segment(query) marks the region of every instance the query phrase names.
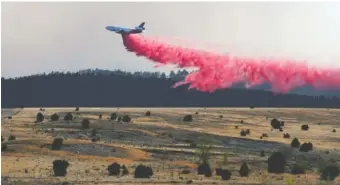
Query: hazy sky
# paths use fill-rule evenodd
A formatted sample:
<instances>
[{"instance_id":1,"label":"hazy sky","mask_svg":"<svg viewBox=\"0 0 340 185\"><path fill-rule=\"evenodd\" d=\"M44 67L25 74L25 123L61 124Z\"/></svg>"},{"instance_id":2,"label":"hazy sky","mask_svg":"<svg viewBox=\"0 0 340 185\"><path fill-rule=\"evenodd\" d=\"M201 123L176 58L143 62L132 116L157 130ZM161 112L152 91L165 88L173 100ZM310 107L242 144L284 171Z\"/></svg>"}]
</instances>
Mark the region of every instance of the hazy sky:
<instances>
[{"instance_id":1,"label":"hazy sky","mask_svg":"<svg viewBox=\"0 0 340 185\"><path fill-rule=\"evenodd\" d=\"M145 21L146 31L145 35L152 36L160 36L171 40L175 38L182 38L191 43L211 49L216 49L211 45L218 44L217 51L245 56L282 57L296 59L307 60L314 65L324 65L340 68L340 2L285 2L252 2L187 3L151 3L79 3L73 2L47 3L30 3L4 2L1 9L1 37L2 41L1 54L1 68L2 76L9 77L54 71L75 71L86 68L119 69L133 71L140 70L165 71L170 68L153 68L154 64L146 59L138 58L133 54L125 51L120 36L104 29L108 25L115 25L133 27Z\"/></svg>"}]
</instances>

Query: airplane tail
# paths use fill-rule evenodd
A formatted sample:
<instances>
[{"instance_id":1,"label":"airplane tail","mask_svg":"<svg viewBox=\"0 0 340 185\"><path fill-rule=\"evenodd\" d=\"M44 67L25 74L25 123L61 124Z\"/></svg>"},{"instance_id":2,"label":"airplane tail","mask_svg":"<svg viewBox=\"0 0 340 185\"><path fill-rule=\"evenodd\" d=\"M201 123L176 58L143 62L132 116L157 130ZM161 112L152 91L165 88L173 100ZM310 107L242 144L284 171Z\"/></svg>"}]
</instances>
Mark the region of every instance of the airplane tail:
<instances>
[{"instance_id":1,"label":"airplane tail","mask_svg":"<svg viewBox=\"0 0 340 185\"><path fill-rule=\"evenodd\" d=\"M145 27L144 29L145 22L142 22L138 27L143 29L144 31Z\"/></svg>"}]
</instances>

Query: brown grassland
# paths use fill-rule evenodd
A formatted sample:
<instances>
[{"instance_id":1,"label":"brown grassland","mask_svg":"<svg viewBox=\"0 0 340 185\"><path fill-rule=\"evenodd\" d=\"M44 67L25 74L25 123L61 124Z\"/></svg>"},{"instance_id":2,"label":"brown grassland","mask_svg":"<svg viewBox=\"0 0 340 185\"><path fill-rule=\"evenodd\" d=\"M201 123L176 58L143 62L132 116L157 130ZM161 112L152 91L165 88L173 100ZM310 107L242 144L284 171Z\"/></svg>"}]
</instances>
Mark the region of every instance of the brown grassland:
<instances>
[{"instance_id":1,"label":"brown grassland","mask_svg":"<svg viewBox=\"0 0 340 185\"><path fill-rule=\"evenodd\" d=\"M340 163L340 110L330 109L250 108L116 108L81 108L77 113L74 108L47 108L43 113L46 119L41 123L35 123L37 113L42 111L37 108L30 108L7 110L13 112L18 111L11 119L7 119L3 113L1 123L1 134L6 140L7 150L1 152L1 175L3 184L45 185L50 184L56 185L65 182L82 185L103 184L107 185L120 184L185 184L190 180L195 184L276 185L295 185L340 184L340 176L332 183L319 181L320 174L316 171L321 159L314 159L313 154L317 154L323 159L331 158ZM281 151L294 156L296 152L290 148L290 143L295 136L302 142L312 142L314 146L314 151L308 153L305 159L309 167L305 175L292 175L288 173L281 175L267 174L267 158L275 151ZM189 145L193 142L199 144L208 143L213 145L212 155L210 159L210 163L213 169L222 165L227 169L231 170L233 176L227 181L222 181L220 176L204 177L196 173L197 163L196 150ZM53 177L52 162L57 159L64 159L70 163L66 177ZM130 175L120 177L108 176L107 166L115 162L127 165ZM138 164L144 164L152 167L154 174L151 179L135 179L133 175L134 169ZM107 119L111 113L118 111L118 115L129 115L132 119L132 123L121 123ZM50 150L50 147L55 136L64 136L64 142L61 151ZM284 131L271 130L270 121L273 117L285 121ZM251 171L249 177L240 177L238 171L243 162L247 162ZM101 137L100 141L92 142L90 136L92 128L96 128ZM82 118L90 118L90 129L81 129ZM63 120L64 115L70 111L76 118L69 122ZM61 116L59 121L51 122L50 115L57 113ZM189 114L193 116L193 122L183 122L183 117ZM244 129L250 129L250 135L240 137L240 131ZM304 132L300 128L302 124L308 124L310 129ZM227 153L228 164L222 164L224 153ZM17 140L7 141L9 135L15 135ZM181 174L182 169L190 169L190 174ZM289 133L292 137L288 139L282 137L283 133ZM269 137L260 139L261 133L267 133ZM147 110L151 111L151 117L144 116ZM259 157L263 149L266 157ZM99 112L103 115L102 120L98 118ZM333 129L339 131L334 133Z\"/></svg>"}]
</instances>

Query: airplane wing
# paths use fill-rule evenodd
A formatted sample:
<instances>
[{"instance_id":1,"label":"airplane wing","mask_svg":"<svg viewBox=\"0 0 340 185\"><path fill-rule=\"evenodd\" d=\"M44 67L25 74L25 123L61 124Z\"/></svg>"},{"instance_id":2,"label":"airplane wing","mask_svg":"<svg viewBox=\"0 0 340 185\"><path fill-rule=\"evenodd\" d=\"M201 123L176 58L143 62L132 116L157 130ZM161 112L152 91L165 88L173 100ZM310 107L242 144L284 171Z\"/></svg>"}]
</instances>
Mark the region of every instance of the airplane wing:
<instances>
[{"instance_id":1,"label":"airplane wing","mask_svg":"<svg viewBox=\"0 0 340 185\"><path fill-rule=\"evenodd\" d=\"M123 28L124 33L125 32L129 32L133 30L128 28L127 28Z\"/></svg>"}]
</instances>

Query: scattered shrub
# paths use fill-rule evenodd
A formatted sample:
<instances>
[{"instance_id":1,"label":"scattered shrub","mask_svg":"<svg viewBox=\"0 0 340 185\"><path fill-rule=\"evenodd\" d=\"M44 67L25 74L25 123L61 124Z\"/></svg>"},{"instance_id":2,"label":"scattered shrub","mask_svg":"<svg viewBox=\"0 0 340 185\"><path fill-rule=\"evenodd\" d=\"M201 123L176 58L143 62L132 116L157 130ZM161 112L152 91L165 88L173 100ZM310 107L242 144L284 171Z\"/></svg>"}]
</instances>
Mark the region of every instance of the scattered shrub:
<instances>
[{"instance_id":1,"label":"scattered shrub","mask_svg":"<svg viewBox=\"0 0 340 185\"><path fill-rule=\"evenodd\" d=\"M211 177L212 175L212 171L210 167L209 162L211 156L211 152L212 146L210 145L201 145L198 150L197 153L198 156L201 163L200 164L197 169L198 174L202 174L206 176L207 177Z\"/></svg>"},{"instance_id":2,"label":"scattered shrub","mask_svg":"<svg viewBox=\"0 0 340 185\"><path fill-rule=\"evenodd\" d=\"M313 150L313 144L309 142L310 143L305 143L301 145L299 151L302 152L307 152Z\"/></svg>"},{"instance_id":3,"label":"scattered shrub","mask_svg":"<svg viewBox=\"0 0 340 185\"><path fill-rule=\"evenodd\" d=\"M109 165L107 168L108 171L110 176L118 176L120 174L120 170L121 166L117 163L112 163L114 164Z\"/></svg>"},{"instance_id":4,"label":"scattered shrub","mask_svg":"<svg viewBox=\"0 0 340 185\"><path fill-rule=\"evenodd\" d=\"M117 113L111 113L110 118L112 120L116 120L117 118Z\"/></svg>"},{"instance_id":5,"label":"scattered shrub","mask_svg":"<svg viewBox=\"0 0 340 185\"><path fill-rule=\"evenodd\" d=\"M12 119L12 116L8 116L7 119Z\"/></svg>"},{"instance_id":6,"label":"scattered shrub","mask_svg":"<svg viewBox=\"0 0 340 185\"><path fill-rule=\"evenodd\" d=\"M192 122L192 115L185 115L183 119L184 122Z\"/></svg>"},{"instance_id":7,"label":"scattered shrub","mask_svg":"<svg viewBox=\"0 0 340 185\"><path fill-rule=\"evenodd\" d=\"M53 163L53 167L54 175L57 176L66 176L67 172L67 167L68 169L69 163L67 161L63 160L54 160Z\"/></svg>"},{"instance_id":8,"label":"scattered shrub","mask_svg":"<svg viewBox=\"0 0 340 185\"><path fill-rule=\"evenodd\" d=\"M122 119L123 122L131 122L131 118L127 115L124 115Z\"/></svg>"},{"instance_id":9,"label":"scattered shrub","mask_svg":"<svg viewBox=\"0 0 340 185\"><path fill-rule=\"evenodd\" d=\"M124 164L122 167L122 175L128 175L129 173L129 172L126 166Z\"/></svg>"},{"instance_id":10,"label":"scattered shrub","mask_svg":"<svg viewBox=\"0 0 340 185\"><path fill-rule=\"evenodd\" d=\"M197 169L197 173L200 175L204 175L206 177L211 177L212 175L212 171L209 164L207 163L203 163L199 165Z\"/></svg>"},{"instance_id":11,"label":"scattered shrub","mask_svg":"<svg viewBox=\"0 0 340 185\"><path fill-rule=\"evenodd\" d=\"M309 130L309 127L306 123L306 125L302 125L301 127L301 131L302 130L306 131Z\"/></svg>"},{"instance_id":12,"label":"scattered shrub","mask_svg":"<svg viewBox=\"0 0 340 185\"><path fill-rule=\"evenodd\" d=\"M329 180L334 181L336 177L338 177L340 173L339 167L333 164L329 165L328 165L322 170L320 178L322 180Z\"/></svg>"},{"instance_id":13,"label":"scattered shrub","mask_svg":"<svg viewBox=\"0 0 340 185\"><path fill-rule=\"evenodd\" d=\"M267 133L263 133L262 136L263 137L268 137L268 134Z\"/></svg>"},{"instance_id":14,"label":"scattered shrub","mask_svg":"<svg viewBox=\"0 0 340 185\"><path fill-rule=\"evenodd\" d=\"M336 129L333 129L332 132L335 133L336 131Z\"/></svg>"},{"instance_id":15,"label":"scattered shrub","mask_svg":"<svg viewBox=\"0 0 340 185\"><path fill-rule=\"evenodd\" d=\"M73 120L73 116L72 113L68 113L64 116L64 120L67 121L72 121Z\"/></svg>"},{"instance_id":16,"label":"scattered shrub","mask_svg":"<svg viewBox=\"0 0 340 185\"><path fill-rule=\"evenodd\" d=\"M281 122L277 119L275 118L271 120L271 124L272 128L276 129L280 129L281 127Z\"/></svg>"},{"instance_id":17,"label":"scattered shrub","mask_svg":"<svg viewBox=\"0 0 340 185\"><path fill-rule=\"evenodd\" d=\"M216 171L216 175L221 176L222 178L222 180L229 180L231 176L231 172L228 170L227 170L220 168L216 168L215 171Z\"/></svg>"},{"instance_id":18,"label":"scattered shrub","mask_svg":"<svg viewBox=\"0 0 340 185\"><path fill-rule=\"evenodd\" d=\"M197 115L200 113L196 112L194 113Z\"/></svg>"},{"instance_id":19,"label":"scattered shrub","mask_svg":"<svg viewBox=\"0 0 340 185\"><path fill-rule=\"evenodd\" d=\"M120 122L122 121L122 117L118 117L117 121Z\"/></svg>"},{"instance_id":20,"label":"scattered shrub","mask_svg":"<svg viewBox=\"0 0 340 185\"><path fill-rule=\"evenodd\" d=\"M283 132L283 128L282 127L278 130L281 132Z\"/></svg>"},{"instance_id":21,"label":"scattered shrub","mask_svg":"<svg viewBox=\"0 0 340 185\"><path fill-rule=\"evenodd\" d=\"M85 129L89 129L90 127L90 123L89 119L85 118L84 120L83 118L81 125L82 123L82 128Z\"/></svg>"},{"instance_id":22,"label":"scattered shrub","mask_svg":"<svg viewBox=\"0 0 340 185\"><path fill-rule=\"evenodd\" d=\"M51 121L58 121L59 119L59 115L57 113L53 113L55 114L51 115Z\"/></svg>"},{"instance_id":23,"label":"scattered shrub","mask_svg":"<svg viewBox=\"0 0 340 185\"><path fill-rule=\"evenodd\" d=\"M135 170L134 175L135 178L151 178L149 177L153 176L153 171L151 167L149 167L142 165L138 165Z\"/></svg>"},{"instance_id":24,"label":"scattered shrub","mask_svg":"<svg viewBox=\"0 0 340 185\"><path fill-rule=\"evenodd\" d=\"M1 141L2 143L5 139L2 135L1 137Z\"/></svg>"},{"instance_id":25,"label":"scattered shrub","mask_svg":"<svg viewBox=\"0 0 340 185\"><path fill-rule=\"evenodd\" d=\"M36 117L36 121L39 122L43 122L44 120L44 115L43 114L39 112L40 113L37 113Z\"/></svg>"},{"instance_id":26,"label":"scattered shrub","mask_svg":"<svg viewBox=\"0 0 340 185\"><path fill-rule=\"evenodd\" d=\"M285 133L284 135L283 133L283 138L290 138L290 134L289 133Z\"/></svg>"},{"instance_id":27,"label":"scattered shrub","mask_svg":"<svg viewBox=\"0 0 340 185\"><path fill-rule=\"evenodd\" d=\"M291 147L294 148L299 148L300 147L300 143L298 139L296 138L294 138L291 143Z\"/></svg>"},{"instance_id":28,"label":"scattered shrub","mask_svg":"<svg viewBox=\"0 0 340 185\"><path fill-rule=\"evenodd\" d=\"M145 116L151 116L151 112L149 111L148 110L145 114Z\"/></svg>"},{"instance_id":29,"label":"scattered shrub","mask_svg":"<svg viewBox=\"0 0 340 185\"><path fill-rule=\"evenodd\" d=\"M51 150L60 150L62 146L63 142L63 138L61 137L57 137L59 138L55 138L53 141L52 145Z\"/></svg>"},{"instance_id":30,"label":"scattered shrub","mask_svg":"<svg viewBox=\"0 0 340 185\"><path fill-rule=\"evenodd\" d=\"M313 150L313 144L310 142L307 143L308 148L310 151Z\"/></svg>"},{"instance_id":31,"label":"scattered shrub","mask_svg":"<svg viewBox=\"0 0 340 185\"><path fill-rule=\"evenodd\" d=\"M310 151L313 150L313 144L310 142L307 143L308 148Z\"/></svg>"},{"instance_id":32,"label":"scattered shrub","mask_svg":"<svg viewBox=\"0 0 340 185\"><path fill-rule=\"evenodd\" d=\"M15 140L16 140L16 137L14 135L10 135L8 138L8 141Z\"/></svg>"},{"instance_id":33,"label":"scattered shrub","mask_svg":"<svg viewBox=\"0 0 340 185\"><path fill-rule=\"evenodd\" d=\"M222 180L230 180L231 176L231 172L229 170L223 169L220 171L220 175L222 178Z\"/></svg>"},{"instance_id":34,"label":"scattered shrub","mask_svg":"<svg viewBox=\"0 0 340 185\"><path fill-rule=\"evenodd\" d=\"M251 134L250 133L250 129L247 129L246 132L247 135Z\"/></svg>"},{"instance_id":35,"label":"scattered shrub","mask_svg":"<svg viewBox=\"0 0 340 185\"><path fill-rule=\"evenodd\" d=\"M76 107L75 111L79 111L79 107Z\"/></svg>"},{"instance_id":36,"label":"scattered shrub","mask_svg":"<svg viewBox=\"0 0 340 185\"><path fill-rule=\"evenodd\" d=\"M100 113L99 116L99 120L103 119L102 118L102 113Z\"/></svg>"},{"instance_id":37,"label":"scattered shrub","mask_svg":"<svg viewBox=\"0 0 340 185\"><path fill-rule=\"evenodd\" d=\"M235 126L235 129L238 129L238 126Z\"/></svg>"},{"instance_id":38,"label":"scattered shrub","mask_svg":"<svg viewBox=\"0 0 340 185\"><path fill-rule=\"evenodd\" d=\"M274 152L268 159L268 167L267 169L268 173L276 173L281 174L279 173L284 173L284 169L286 162L284 155L280 152Z\"/></svg>"},{"instance_id":39,"label":"scattered shrub","mask_svg":"<svg viewBox=\"0 0 340 185\"><path fill-rule=\"evenodd\" d=\"M241 137L242 136L246 136L247 134L247 132L243 130L240 132Z\"/></svg>"},{"instance_id":40,"label":"scattered shrub","mask_svg":"<svg viewBox=\"0 0 340 185\"><path fill-rule=\"evenodd\" d=\"M220 115L219 118L222 119L223 117L223 115Z\"/></svg>"},{"instance_id":41,"label":"scattered shrub","mask_svg":"<svg viewBox=\"0 0 340 185\"><path fill-rule=\"evenodd\" d=\"M240 176L243 177L247 177L249 175L249 171L250 171L248 167L247 163L244 162L241 166L240 170L239 171Z\"/></svg>"}]
</instances>

